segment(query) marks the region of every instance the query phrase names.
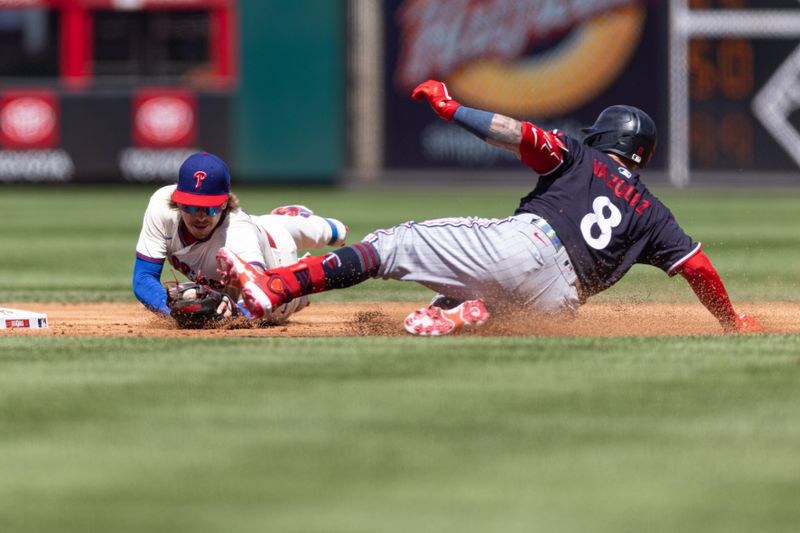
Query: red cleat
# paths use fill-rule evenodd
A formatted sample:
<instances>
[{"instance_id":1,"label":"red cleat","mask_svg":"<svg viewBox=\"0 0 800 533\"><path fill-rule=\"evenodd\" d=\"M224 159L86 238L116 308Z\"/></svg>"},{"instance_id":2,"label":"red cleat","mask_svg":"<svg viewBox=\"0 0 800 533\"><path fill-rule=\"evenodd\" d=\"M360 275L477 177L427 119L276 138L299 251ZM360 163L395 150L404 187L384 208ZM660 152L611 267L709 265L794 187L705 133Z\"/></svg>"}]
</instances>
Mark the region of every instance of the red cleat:
<instances>
[{"instance_id":1,"label":"red cleat","mask_svg":"<svg viewBox=\"0 0 800 533\"><path fill-rule=\"evenodd\" d=\"M736 319L735 324L732 330L737 333L744 334L764 333L764 328L760 323L751 316L744 313L738 313Z\"/></svg>"},{"instance_id":2,"label":"red cleat","mask_svg":"<svg viewBox=\"0 0 800 533\"><path fill-rule=\"evenodd\" d=\"M438 336L447 335L457 332L466 327L479 326L484 324L491 316L481 300L468 300L452 309L446 310L434 305L430 305L413 312L406 317L404 327L409 334L420 336Z\"/></svg>"},{"instance_id":3,"label":"red cleat","mask_svg":"<svg viewBox=\"0 0 800 533\"><path fill-rule=\"evenodd\" d=\"M216 255L221 281L224 285L232 287L240 291L240 296L244 303L245 308L257 318L263 317L266 313L290 300L287 296L288 290L283 278L276 274L272 275L263 273L231 251L226 248L221 248Z\"/></svg>"},{"instance_id":4,"label":"red cleat","mask_svg":"<svg viewBox=\"0 0 800 533\"><path fill-rule=\"evenodd\" d=\"M278 207L272 210L271 214L275 215L292 216L299 216L307 218L315 214L311 209L310 209L302 205L289 205Z\"/></svg>"}]
</instances>

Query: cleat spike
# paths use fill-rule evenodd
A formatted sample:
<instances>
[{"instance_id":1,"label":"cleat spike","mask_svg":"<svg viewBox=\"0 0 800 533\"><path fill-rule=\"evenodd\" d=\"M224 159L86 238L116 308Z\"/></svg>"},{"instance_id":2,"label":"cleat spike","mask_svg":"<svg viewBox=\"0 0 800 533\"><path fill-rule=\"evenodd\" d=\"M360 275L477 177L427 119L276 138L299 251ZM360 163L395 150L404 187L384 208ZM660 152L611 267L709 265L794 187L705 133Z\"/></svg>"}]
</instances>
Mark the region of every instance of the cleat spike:
<instances>
[{"instance_id":1,"label":"cleat spike","mask_svg":"<svg viewBox=\"0 0 800 533\"><path fill-rule=\"evenodd\" d=\"M409 334L421 336L437 336L453 334L466 327L481 326L488 320L490 315L483 302L479 299L464 301L453 309L445 310L438 306L432 305L419 309L409 314L404 321L404 327Z\"/></svg>"}]
</instances>

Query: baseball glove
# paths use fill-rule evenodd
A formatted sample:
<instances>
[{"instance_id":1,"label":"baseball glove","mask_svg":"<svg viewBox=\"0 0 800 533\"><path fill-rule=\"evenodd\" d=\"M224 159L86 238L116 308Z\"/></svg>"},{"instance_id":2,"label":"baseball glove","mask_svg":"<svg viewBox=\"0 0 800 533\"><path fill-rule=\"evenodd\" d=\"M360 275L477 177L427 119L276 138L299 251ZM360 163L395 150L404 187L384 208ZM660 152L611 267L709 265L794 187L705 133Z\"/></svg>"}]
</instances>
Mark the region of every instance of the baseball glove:
<instances>
[{"instance_id":1,"label":"baseball glove","mask_svg":"<svg viewBox=\"0 0 800 533\"><path fill-rule=\"evenodd\" d=\"M178 283L167 287L167 304L170 309L170 315L176 322L179 328L186 329L194 329L206 327L230 317L239 316L239 309L228 295L201 284L190 282Z\"/></svg>"}]
</instances>

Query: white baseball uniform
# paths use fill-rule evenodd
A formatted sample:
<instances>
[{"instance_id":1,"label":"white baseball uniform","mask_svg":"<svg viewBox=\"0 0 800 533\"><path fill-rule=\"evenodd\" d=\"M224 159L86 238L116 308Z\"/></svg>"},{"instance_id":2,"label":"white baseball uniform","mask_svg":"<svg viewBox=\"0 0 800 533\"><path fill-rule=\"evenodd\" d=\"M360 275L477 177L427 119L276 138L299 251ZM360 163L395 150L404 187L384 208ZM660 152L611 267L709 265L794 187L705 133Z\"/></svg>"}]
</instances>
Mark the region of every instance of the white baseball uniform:
<instances>
[{"instance_id":1,"label":"white baseball uniform","mask_svg":"<svg viewBox=\"0 0 800 533\"><path fill-rule=\"evenodd\" d=\"M333 237L332 223L339 224L341 228L338 233L342 242L346 232L342 223L314 215L308 216L265 215L251 216L241 210L226 213L223 219L208 238L187 244L181 236L181 215L179 210L170 208L170 196L177 186L169 185L159 189L152 195L144 216L143 225L136 248L137 256L154 261L165 260L192 281L205 283L218 290L225 290L217 271L216 254L221 247L227 247L247 262L259 265L266 269L294 264L298 259L298 250L318 249L328 245ZM265 319L272 323L286 322L290 315L308 305L308 299L304 295L272 311Z\"/></svg>"}]
</instances>

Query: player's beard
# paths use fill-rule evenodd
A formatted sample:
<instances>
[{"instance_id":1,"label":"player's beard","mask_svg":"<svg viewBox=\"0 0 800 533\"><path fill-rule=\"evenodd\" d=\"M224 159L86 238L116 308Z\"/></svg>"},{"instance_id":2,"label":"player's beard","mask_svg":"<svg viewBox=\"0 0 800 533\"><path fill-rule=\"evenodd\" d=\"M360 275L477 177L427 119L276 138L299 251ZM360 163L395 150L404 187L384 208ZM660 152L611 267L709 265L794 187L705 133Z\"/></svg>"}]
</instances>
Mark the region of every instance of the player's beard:
<instances>
[{"instance_id":1,"label":"player's beard","mask_svg":"<svg viewBox=\"0 0 800 533\"><path fill-rule=\"evenodd\" d=\"M211 234L221 218L221 214L212 217L200 211L198 214L190 215L183 213L183 221L188 230L194 238L201 240L206 238Z\"/></svg>"}]
</instances>

